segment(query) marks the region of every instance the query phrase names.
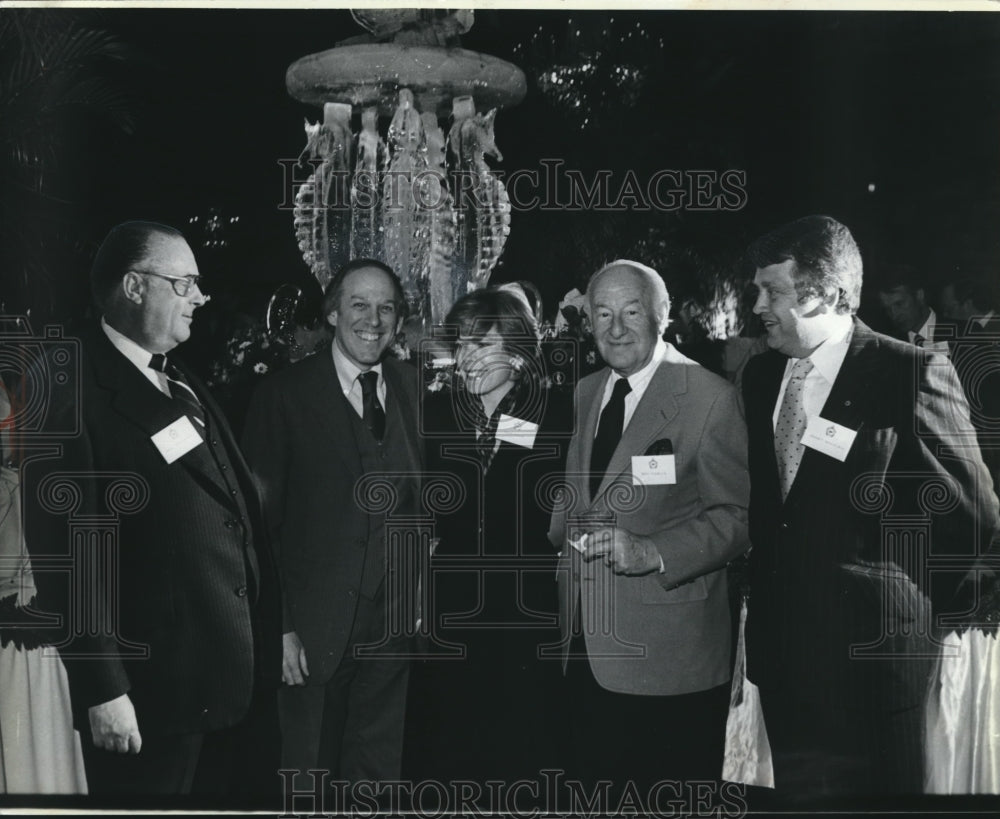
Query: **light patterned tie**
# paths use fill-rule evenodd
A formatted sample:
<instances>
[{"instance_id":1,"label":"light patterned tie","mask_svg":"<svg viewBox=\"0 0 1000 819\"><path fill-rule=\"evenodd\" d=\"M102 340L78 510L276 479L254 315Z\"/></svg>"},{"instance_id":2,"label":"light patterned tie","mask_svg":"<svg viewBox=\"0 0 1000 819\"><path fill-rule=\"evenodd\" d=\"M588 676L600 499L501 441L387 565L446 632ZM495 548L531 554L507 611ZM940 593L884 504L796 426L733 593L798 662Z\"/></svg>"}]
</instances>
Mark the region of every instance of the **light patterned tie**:
<instances>
[{"instance_id":1,"label":"light patterned tie","mask_svg":"<svg viewBox=\"0 0 1000 819\"><path fill-rule=\"evenodd\" d=\"M805 378L814 366L810 358L801 358L796 361L792 368L791 375L785 391L775 428L775 449L783 500L787 497L803 456L804 450L801 440L807 425L807 420L803 401Z\"/></svg>"}]
</instances>

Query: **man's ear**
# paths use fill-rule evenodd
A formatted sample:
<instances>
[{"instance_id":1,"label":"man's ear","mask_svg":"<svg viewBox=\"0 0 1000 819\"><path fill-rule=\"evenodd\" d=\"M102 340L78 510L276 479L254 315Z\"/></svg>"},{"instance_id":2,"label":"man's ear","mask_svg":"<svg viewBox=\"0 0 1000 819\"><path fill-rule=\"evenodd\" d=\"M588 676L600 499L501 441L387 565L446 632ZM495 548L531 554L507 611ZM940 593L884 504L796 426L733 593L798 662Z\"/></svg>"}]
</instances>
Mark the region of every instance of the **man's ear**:
<instances>
[{"instance_id":1,"label":"man's ear","mask_svg":"<svg viewBox=\"0 0 1000 819\"><path fill-rule=\"evenodd\" d=\"M129 301L137 304L141 304L144 298L145 284L141 276L133 271L128 271L122 279L120 284L121 290Z\"/></svg>"},{"instance_id":2,"label":"man's ear","mask_svg":"<svg viewBox=\"0 0 1000 819\"><path fill-rule=\"evenodd\" d=\"M845 294L844 289L839 287L832 287L828 292L827 302L830 306L835 308L840 300Z\"/></svg>"},{"instance_id":3,"label":"man's ear","mask_svg":"<svg viewBox=\"0 0 1000 819\"><path fill-rule=\"evenodd\" d=\"M334 310L326 315L326 320L329 325L335 328L337 325L337 321L338 311Z\"/></svg>"}]
</instances>

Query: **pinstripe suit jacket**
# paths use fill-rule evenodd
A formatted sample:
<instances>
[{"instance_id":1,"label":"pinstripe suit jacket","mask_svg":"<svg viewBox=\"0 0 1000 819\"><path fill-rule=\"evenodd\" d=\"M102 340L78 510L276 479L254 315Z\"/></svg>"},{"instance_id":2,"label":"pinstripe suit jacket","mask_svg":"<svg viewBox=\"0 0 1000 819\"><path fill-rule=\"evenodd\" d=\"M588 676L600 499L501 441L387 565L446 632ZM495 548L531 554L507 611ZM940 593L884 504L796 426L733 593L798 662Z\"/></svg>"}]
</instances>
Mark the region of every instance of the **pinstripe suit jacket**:
<instances>
[{"instance_id":1,"label":"pinstripe suit jacket","mask_svg":"<svg viewBox=\"0 0 1000 819\"><path fill-rule=\"evenodd\" d=\"M51 407L52 416L78 415L79 434L62 443L59 455L30 457L24 465L27 545L38 570L41 605L63 616L61 653L66 663L76 717L86 719L86 709L127 692L135 706L142 735L203 732L236 724L248 710L256 674L276 684L280 668L280 607L276 574L265 543L260 508L253 482L222 413L199 381L179 364L203 404L207 418L206 441L169 465L150 439L184 412L148 381L111 343L98 327L82 337L79 405ZM91 562L89 575L78 561L72 573L45 571L46 558L58 560L77 554L84 543L93 558L101 554L106 563ZM103 552L106 538L117 543L117 551Z\"/></svg>"}]
</instances>

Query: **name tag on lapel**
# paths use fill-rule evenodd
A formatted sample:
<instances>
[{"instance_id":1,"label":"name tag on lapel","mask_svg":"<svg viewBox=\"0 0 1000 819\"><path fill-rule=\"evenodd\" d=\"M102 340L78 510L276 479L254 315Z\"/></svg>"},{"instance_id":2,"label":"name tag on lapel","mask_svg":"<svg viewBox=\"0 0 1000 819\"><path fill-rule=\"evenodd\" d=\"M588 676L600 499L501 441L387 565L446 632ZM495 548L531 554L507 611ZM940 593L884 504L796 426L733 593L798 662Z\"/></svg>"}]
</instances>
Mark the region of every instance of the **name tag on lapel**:
<instances>
[{"instance_id":1,"label":"name tag on lapel","mask_svg":"<svg viewBox=\"0 0 1000 819\"><path fill-rule=\"evenodd\" d=\"M171 464L197 446L203 443L203 439L187 416L183 416L151 436L151 440L164 458L167 464Z\"/></svg>"},{"instance_id":2,"label":"name tag on lapel","mask_svg":"<svg viewBox=\"0 0 1000 819\"><path fill-rule=\"evenodd\" d=\"M803 445L843 462L846 458L857 435L857 431L824 419L820 416L814 416L808 420L807 427L801 441Z\"/></svg>"},{"instance_id":3,"label":"name tag on lapel","mask_svg":"<svg viewBox=\"0 0 1000 819\"><path fill-rule=\"evenodd\" d=\"M653 455L633 456L631 460L632 464L632 485L663 485L676 484L676 477L675 456L671 454L663 454L659 455Z\"/></svg>"},{"instance_id":4,"label":"name tag on lapel","mask_svg":"<svg viewBox=\"0 0 1000 819\"><path fill-rule=\"evenodd\" d=\"M527 448L533 448L538 429L538 424L501 413L498 423L495 439Z\"/></svg>"}]
</instances>

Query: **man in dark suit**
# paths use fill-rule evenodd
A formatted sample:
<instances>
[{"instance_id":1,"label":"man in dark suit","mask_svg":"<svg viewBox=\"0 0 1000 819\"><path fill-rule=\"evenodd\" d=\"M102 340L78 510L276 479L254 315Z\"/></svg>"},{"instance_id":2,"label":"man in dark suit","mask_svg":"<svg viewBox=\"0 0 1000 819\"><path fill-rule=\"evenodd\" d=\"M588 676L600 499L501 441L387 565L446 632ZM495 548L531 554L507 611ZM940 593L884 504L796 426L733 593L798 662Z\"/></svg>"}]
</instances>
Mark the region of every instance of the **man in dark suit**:
<instances>
[{"instance_id":1,"label":"man in dark suit","mask_svg":"<svg viewBox=\"0 0 1000 819\"><path fill-rule=\"evenodd\" d=\"M59 458L36 458L25 464L27 543L37 567L46 608L62 613L68 634L59 646L69 675L76 723L82 734L88 786L92 796L128 794L245 793L245 778L269 771L268 785L278 794L273 759L251 769L248 751L268 751L250 731L266 722L266 692L274 697L280 660L278 581L265 542L258 500L252 479L222 414L198 380L168 353L188 338L194 312L206 302L193 252L178 231L156 223L130 222L114 227L98 251L91 274L92 292L103 314L99 325L81 337L80 405L52 407L53 416L78 417L79 434L63 443ZM48 562L70 554L74 562L72 577L44 570Z\"/></svg>"},{"instance_id":2,"label":"man in dark suit","mask_svg":"<svg viewBox=\"0 0 1000 819\"><path fill-rule=\"evenodd\" d=\"M755 241L748 252L758 293L754 309L766 327L770 350L749 361L743 384L750 448L751 584L748 629L748 676L759 686L774 758L778 794L812 796L921 792L923 703L938 647L935 636L938 615L966 610L955 594L959 579L991 542L998 524L998 505L980 455L960 385L946 356L875 333L855 318L862 284L862 257L848 229L828 216L810 216L790 223Z\"/></svg>"},{"instance_id":3,"label":"man in dark suit","mask_svg":"<svg viewBox=\"0 0 1000 819\"><path fill-rule=\"evenodd\" d=\"M746 464L746 432L735 389L661 340L669 316L669 298L660 274L644 265L624 259L607 265L592 276L587 292L590 318L598 348L608 367L582 380L577 387L575 432L568 449L566 505L554 514L549 539L563 552L558 573L563 660L567 673L579 774L588 781L609 779L621 787L631 780L645 799L651 784L664 780L720 778L731 669L730 615L725 564L746 550L749 485Z\"/></svg>"},{"instance_id":4,"label":"man in dark suit","mask_svg":"<svg viewBox=\"0 0 1000 819\"><path fill-rule=\"evenodd\" d=\"M958 329L953 321L939 317L936 312L927 302L925 289L921 276L911 264L894 264L887 267L879 277L879 298L883 308L891 323L896 338L916 345L944 353L948 353L950 343L955 339Z\"/></svg>"},{"instance_id":5,"label":"man in dark suit","mask_svg":"<svg viewBox=\"0 0 1000 819\"><path fill-rule=\"evenodd\" d=\"M332 346L262 381L250 404L244 436L246 455L262 485L267 519L277 553L285 597L283 685L279 692L283 768L301 771L320 769L345 782L399 779L408 672L408 651L416 617L413 588L416 581L415 555L395 548L392 519L418 513L421 460L417 434L418 371L385 355L402 324L405 306L401 284L393 271L381 262L363 259L350 262L334 276L324 298L324 312L336 331ZM301 775L294 787L311 791L313 785Z\"/></svg>"}]
</instances>

